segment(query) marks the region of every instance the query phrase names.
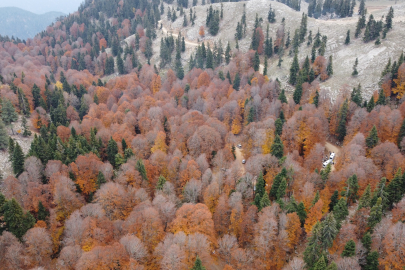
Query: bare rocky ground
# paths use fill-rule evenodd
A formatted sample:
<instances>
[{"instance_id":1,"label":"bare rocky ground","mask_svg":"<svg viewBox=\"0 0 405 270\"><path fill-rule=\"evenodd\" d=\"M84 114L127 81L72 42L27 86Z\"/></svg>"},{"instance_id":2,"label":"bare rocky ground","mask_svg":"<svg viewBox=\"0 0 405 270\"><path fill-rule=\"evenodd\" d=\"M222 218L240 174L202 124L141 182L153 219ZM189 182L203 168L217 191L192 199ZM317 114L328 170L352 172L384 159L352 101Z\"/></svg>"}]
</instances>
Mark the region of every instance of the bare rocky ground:
<instances>
[{"instance_id":1,"label":"bare rocky ground","mask_svg":"<svg viewBox=\"0 0 405 270\"><path fill-rule=\"evenodd\" d=\"M24 153L25 154L27 154L29 150L34 137L34 131L31 136L27 137L23 137L22 134L23 130L21 121L22 117L20 116L18 121L13 123L12 124L11 126L7 127L8 134L21 146ZM8 176L13 174L12 171L11 164L9 160L9 154L7 150L5 151L0 151L0 172L4 179Z\"/></svg>"},{"instance_id":2,"label":"bare rocky ground","mask_svg":"<svg viewBox=\"0 0 405 270\"><path fill-rule=\"evenodd\" d=\"M365 2L369 12L373 14L376 20L387 14L389 8L392 4L394 11L394 20L393 29L387 34L387 38L381 41L381 45L377 46L373 42L365 43L359 38L355 40L354 35L358 16L340 19L318 19L308 18L308 31L312 30L313 34L320 30L321 34L328 36L327 48L325 57L333 56L333 63L334 75L328 80L320 84L321 88L328 89L332 98L336 97L340 90L347 87L351 88L361 83L364 97L369 98L377 88L381 72L390 57L396 60L404 49L405 35L405 1L385 1L371 1ZM205 26L206 16L209 5L201 6L201 0L195 8L196 18L194 26L182 27L183 19L177 11L178 19L174 22L168 21L166 13L168 7L177 6L165 4L165 12L161 21L163 28L157 31L158 38L154 42L154 55L151 62L159 66L160 38L172 33L175 37L180 31L185 38L187 50L182 56L183 65L188 71L188 61L190 54L195 51L196 44L203 41L212 43L221 40L224 48L229 41L233 49L236 44L234 37L237 24L241 19L243 12L243 5L246 4L247 24L247 30L246 37L239 41L240 50L245 52L249 50L256 13L263 19L262 27L265 33L267 22L267 16L270 5L276 10L276 23L270 25L270 36L275 38L277 29L281 25L281 21L284 17L286 33L290 29L291 39L296 28L300 26L302 12L307 12L307 3L302 1L300 13L283 4L274 1L258 0L235 2L224 2L224 17L221 21L219 34L214 37L209 35L206 28L206 37L202 38L198 35L200 26ZM282 83L282 87L291 92L293 88L287 84L292 57L289 56L286 50L281 68L277 67L278 58L274 57L269 60L268 74L271 79L278 78ZM307 47L306 42L299 48L299 59L303 60L306 55L311 55L311 46ZM352 69L356 56L359 61L358 70L359 74L356 78L351 76ZM351 42L348 46L344 45L346 33L350 28L351 34ZM212 4L214 9L220 10L220 3ZM184 9L185 13L189 20L189 9Z\"/></svg>"}]
</instances>

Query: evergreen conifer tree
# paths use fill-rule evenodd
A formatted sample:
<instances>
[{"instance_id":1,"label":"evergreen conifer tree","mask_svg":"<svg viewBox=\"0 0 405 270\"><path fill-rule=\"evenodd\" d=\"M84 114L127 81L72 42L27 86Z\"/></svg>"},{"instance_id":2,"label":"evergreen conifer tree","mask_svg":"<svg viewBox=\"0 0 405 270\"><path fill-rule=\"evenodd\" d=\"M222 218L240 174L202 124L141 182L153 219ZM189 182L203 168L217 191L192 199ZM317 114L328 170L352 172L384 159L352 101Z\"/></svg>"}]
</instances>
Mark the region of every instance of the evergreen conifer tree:
<instances>
[{"instance_id":1,"label":"evergreen conifer tree","mask_svg":"<svg viewBox=\"0 0 405 270\"><path fill-rule=\"evenodd\" d=\"M114 168L116 167L115 160L115 156L118 152L118 146L114 139L111 137L108 143L107 148L107 159Z\"/></svg>"},{"instance_id":2,"label":"evergreen conifer tree","mask_svg":"<svg viewBox=\"0 0 405 270\"><path fill-rule=\"evenodd\" d=\"M322 226L320 222L317 222L312 228L312 230L310 236L308 237L307 246L304 252L304 260L308 268L311 269L316 265L321 256L323 257L321 254L321 247L320 243L322 239ZM324 265L319 265L322 266L326 266L326 264Z\"/></svg>"},{"instance_id":3,"label":"evergreen conifer tree","mask_svg":"<svg viewBox=\"0 0 405 270\"><path fill-rule=\"evenodd\" d=\"M346 99L339 112L338 118L339 120L338 119L337 135L338 133L337 137L339 141L343 141L346 135L346 125L348 109L348 102Z\"/></svg>"},{"instance_id":4,"label":"evergreen conifer tree","mask_svg":"<svg viewBox=\"0 0 405 270\"><path fill-rule=\"evenodd\" d=\"M2 208L3 216L3 221L5 224L5 229L10 232L14 234L17 238L21 239L24 234L31 228L35 225L35 218L28 212L24 213L22 208L14 198L5 202Z\"/></svg>"},{"instance_id":5,"label":"evergreen conifer tree","mask_svg":"<svg viewBox=\"0 0 405 270\"><path fill-rule=\"evenodd\" d=\"M226 64L229 64L231 57L231 50L229 42L228 42L225 53L225 60Z\"/></svg>"},{"instance_id":6,"label":"evergreen conifer tree","mask_svg":"<svg viewBox=\"0 0 405 270\"><path fill-rule=\"evenodd\" d=\"M350 30L348 30L346 35L345 44L346 45L350 44Z\"/></svg>"},{"instance_id":7,"label":"evergreen conifer tree","mask_svg":"<svg viewBox=\"0 0 405 270\"><path fill-rule=\"evenodd\" d=\"M290 69L290 73L289 82L290 84L295 85L297 81L297 74L299 70L299 68L298 57L296 53L295 55Z\"/></svg>"},{"instance_id":8,"label":"evergreen conifer tree","mask_svg":"<svg viewBox=\"0 0 405 270\"><path fill-rule=\"evenodd\" d=\"M37 216L38 220L40 220L45 221L46 219L50 214L48 210L46 209L42 203L42 201L39 201L38 206L38 212Z\"/></svg>"},{"instance_id":9,"label":"evergreen conifer tree","mask_svg":"<svg viewBox=\"0 0 405 270\"><path fill-rule=\"evenodd\" d=\"M325 270L327 265L326 264L324 258L324 256L321 256L320 258L315 264L313 268L313 270Z\"/></svg>"},{"instance_id":10,"label":"evergreen conifer tree","mask_svg":"<svg viewBox=\"0 0 405 270\"><path fill-rule=\"evenodd\" d=\"M196 260L193 267L193 268L190 269L192 270L206 270L206 269L202 264L202 262L198 255L197 256Z\"/></svg>"},{"instance_id":11,"label":"evergreen conifer tree","mask_svg":"<svg viewBox=\"0 0 405 270\"><path fill-rule=\"evenodd\" d=\"M263 173L261 171L257 179L256 186L256 190L255 192L257 195L258 193L261 199L266 192L265 189L265 181L263 177Z\"/></svg>"},{"instance_id":12,"label":"evergreen conifer tree","mask_svg":"<svg viewBox=\"0 0 405 270\"><path fill-rule=\"evenodd\" d=\"M382 217L383 208L382 207L382 201L381 197L379 198L378 198L376 203L371 209L370 214L368 220L368 227L370 227L372 229L381 221Z\"/></svg>"},{"instance_id":13,"label":"evergreen conifer tree","mask_svg":"<svg viewBox=\"0 0 405 270\"><path fill-rule=\"evenodd\" d=\"M285 93L285 91L286 90L282 89L278 98L281 102L282 103L286 103L286 104L288 103L287 100Z\"/></svg>"},{"instance_id":14,"label":"evergreen conifer tree","mask_svg":"<svg viewBox=\"0 0 405 270\"><path fill-rule=\"evenodd\" d=\"M357 76L358 74L357 68L358 64L358 58L356 58L355 63L353 67L352 77L353 76Z\"/></svg>"},{"instance_id":15,"label":"evergreen conifer tree","mask_svg":"<svg viewBox=\"0 0 405 270\"><path fill-rule=\"evenodd\" d=\"M293 99L296 104L299 104L301 100L302 94L302 82L303 84L301 77L299 78L294 91L293 95Z\"/></svg>"},{"instance_id":16,"label":"evergreen conifer tree","mask_svg":"<svg viewBox=\"0 0 405 270\"><path fill-rule=\"evenodd\" d=\"M285 179L287 175L287 171L286 168L283 167L280 173L276 175L273 181L273 183L270 192L270 197L275 198L277 198L277 193L281 183L284 177Z\"/></svg>"},{"instance_id":17,"label":"evergreen conifer tree","mask_svg":"<svg viewBox=\"0 0 405 270\"><path fill-rule=\"evenodd\" d=\"M1 116L3 123L7 126L14 122L18 120L18 116L13 105L12 104L8 99L4 99L3 97L2 104L2 111Z\"/></svg>"},{"instance_id":18,"label":"evergreen conifer tree","mask_svg":"<svg viewBox=\"0 0 405 270\"><path fill-rule=\"evenodd\" d=\"M369 133L368 137L366 139L366 144L369 149L371 149L375 147L378 143L379 140L377 130L375 125L374 125Z\"/></svg>"},{"instance_id":19,"label":"evergreen conifer tree","mask_svg":"<svg viewBox=\"0 0 405 270\"><path fill-rule=\"evenodd\" d=\"M307 215L304 204L302 203L304 202L300 202L298 205L297 210L297 214L299 217L301 224L302 227L305 222Z\"/></svg>"},{"instance_id":20,"label":"evergreen conifer tree","mask_svg":"<svg viewBox=\"0 0 405 270\"><path fill-rule=\"evenodd\" d=\"M32 133L27 126L27 120L24 114L22 118L23 135L25 137L27 137L31 135ZM0 150L1 148L1 142L0 143ZM0 138L1 136L1 131L0 132ZM1 126L0 128L1 129ZM1 138L0 140L1 141Z\"/></svg>"},{"instance_id":21,"label":"evergreen conifer tree","mask_svg":"<svg viewBox=\"0 0 405 270\"><path fill-rule=\"evenodd\" d=\"M338 202L339 193L338 190L335 190L331 197L330 203L329 206L329 210L332 211L334 207Z\"/></svg>"},{"instance_id":22,"label":"evergreen conifer tree","mask_svg":"<svg viewBox=\"0 0 405 270\"><path fill-rule=\"evenodd\" d=\"M317 89L315 95L313 99L313 103L318 109L319 101L319 93Z\"/></svg>"},{"instance_id":23,"label":"evergreen conifer tree","mask_svg":"<svg viewBox=\"0 0 405 270\"><path fill-rule=\"evenodd\" d=\"M332 60L332 56L333 55L329 56L329 60L327 68L327 73L329 77L332 75L333 75L333 67Z\"/></svg>"},{"instance_id":24,"label":"evergreen conifer tree","mask_svg":"<svg viewBox=\"0 0 405 270\"><path fill-rule=\"evenodd\" d=\"M279 136L283 135L282 134L283 122L280 118L277 118L275 122L275 134Z\"/></svg>"},{"instance_id":25,"label":"evergreen conifer tree","mask_svg":"<svg viewBox=\"0 0 405 270\"><path fill-rule=\"evenodd\" d=\"M261 210L266 207L271 205L271 204L268 194L265 192L263 196L260 201L260 206L259 210Z\"/></svg>"},{"instance_id":26,"label":"evergreen conifer tree","mask_svg":"<svg viewBox=\"0 0 405 270\"><path fill-rule=\"evenodd\" d=\"M271 154L279 159L281 159L283 157L284 153L284 147L283 143L280 138L279 135L276 135L275 139L271 147Z\"/></svg>"},{"instance_id":27,"label":"evergreen conifer tree","mask_svg":"<svg viewBox=\"0 0 405 270\"><path fill-rule=\"evenodd\" d=\"M236 73L235 78L233 84L233 88L237 91L239 90L240 84L240 77L239 73Z\"/></svg>"},{"instance_id":28,"label":"evergreen conifer tree","mask_svg":"<svg viewBox=\"0 0 405 270\"><path fill-rule=\"evenodd\" d=\"M162 190L165 183L166 183L166 180L161 174L158 179L158 181L156 186L156 190Z\"/></svg>"},{"instance_id":29,"label":"evergreen conifer tree","mask_svg":"<svg viewBox=\"0 0 405 270\"><path fill-rule=\"evenodd\" d=\"M340 199L333 209L333 213L337 223L337 228L340 229L341 225L341 223L346 217L349 214L347 204L345 199L344 198L340 198Z\"/></svg>"},{"instance_id":30,"label":"evergreen conifer tree","mask_svg":"<svg viewBox=\"0 0 405 270\"><path fill-rule=\"evenodd\" d=\"M335 238L338 233L336 220L335 219L333 215L333 213L329 213L326 217L324 221L322 221L322 246L324 251L328 250L333 244L333 242Z\"/></svg>"},{"instance_id":31,"label":"evergreen conifer tree","mask_svg":"<svg viewBox=\"0 0 405 270\"><path fill-rule=\"evenodd\" d=\"M365 270L378 270L379 268L379 255L378 251L373 251L369 253L366 258L366 264L364 267Z\"/></svg>"},{"instance_id":32,"label":"evergreen conifer tree","mask_svg":"<svg viewBox=\"0 0 405 270\"><path fill-rule=\"evenodd\" d=\"M266 55L264 60L264 64L263 75L266 76L267 74L268 62L267 55Z\"/></svg>"},{"instance_id":33,"label":"evergreen conifer tree","mask_svg":"<svg viewBox=\"0 0 405 270\"><path fill-rule=\"evenodd\" d=\"M367 111L370 112L374 109L375 105L374 98L375 97L371 96L370 100L367 105Z\"/></svg>"},{"instance_id":34,"label":"evergreen conifer tree","mask_svg":"<svg viewBox=\"0 0 405 270\"><path fill-rule=\"evenodd\" d=\"M2 120L0 118L0 150L4 150L8 148L9 141L9 137L7 133L7 131L4 124ZM12 141L11 137L10 138Z\"/></svg>"},{"instance_id":35,"label":"evergreen conifer tree","mask_svg":"<svg viewBox=\"0 0 405 270\"><path fill-rule=\"evenodd\" d=\"M358 208L359 211L361 208L365 208L370 207L371 201L371 188L369 183L366 188L361 197L359 201Z\"/></svg>"},{"instance_id":36,"label":"evergreen conifer tree","mask_svg":"<svg viewBox=\"0 0 405 270\"><path fill-rule=\"evenodd\" d=\"M253 62L253 67L255 71L259 71L260 64L260 60L258 52L256 50Z\"/></svg>"},{"instance_id":37,"label":"evergreen conifer tree","mask_svg":"<svg viewBox=\"0 0 405 270\"><path fill-rule=\"evenodd\" d=\"M370 251L371 250L372 240L370 232L368 232L362 237L361 241L363 245L367 250L368 251Z\"/></svg>"},{"instance_id":38,"label":"evergreen conifer tree","mask_svg":"<svg viewBox=\"0 0 405 270\"><path fill-rule=\"evenodd\" d=\"M285 196L287 187L287 182L285 178L283 178L280 184L278 190L277 188L277 192L276 196L277 200L280 200Z\"/></svg>"},{"instance_id":39,"label":"evergreen conifer tree","mask_svg":"<svg viewBox=\"0 0 405 270\"><path fill-rule=\"evenodd\" d=\"M356 247L355 243L352 239L347 242L343 251L341 255L343 256L341 257L352 257L356 255Z\"/></svg>"},{"instance_id":40,"label":"evergreen conifer tree","mask_svg":"<svg viewBox=\"0 0 405 270\"><path fill-rule=\"evenodd\" d=\"M12 164L13 172L16 176L17 178L24 170L24 158L25 160L24 154L20 145L16 142L13 154Z\"/></svg>"},{"instance_id":41,"label":"evergreen conifer tree","mask_svg":"<svg viewBox=\"0 0 405 270\"><path fill-rule=\"evenodd\" d=\"M119 74L125 74L124 63L122 57L121 59L121 55L120 52L117 56L117 66Z\"/></svg>"},{"instance_id":42,"label":"evergreen conifer tree","mask_svg":"<svg viewBox=\"0 0 405 270\"><path fill-rule=\"evenodd\" d=\"M405 192L405 182L402 175L401 168L399 168L394 177L389 183L387 186L386 190L388 197L390 207L391 206L396 203L398 203L402 198Z\"/></svg>"},{"instance_id":43,"label":"evergreen conifer tree","mask_svg":"<svg viewBox=\"0 0 405 270\"><path fill-rule=\"evenodd\" d=\"M378 99L376 103L376 105L385 105L386 101L385 95L383 90L380 90L379 93Z\"/></svg>"},{"instance_id":44,"label":"evergreen conifer tree","mask_svg":"<svg viewBox=\"0 0 405 270\"><path fill-rule=\"evenodd\" d=\"M146 169L145 167L142 159L138 159L140 160L137 160L136 166L136 170L138 170L138 171L144 180L148 181L147 172L146 174Z\"/></svg>"},{"instance_id":45,"label":"evergreen conifer tree","mask_svg":"<svg viewBox=\"0 0 405 270\"><path fill-rule=\"evenodd\" d=\"M97 177L96 186L97 184L97 189L99 189L100 188L102 184L106 183L106 180L104 175L100 170Z\"/></svg>"}]
</instances>

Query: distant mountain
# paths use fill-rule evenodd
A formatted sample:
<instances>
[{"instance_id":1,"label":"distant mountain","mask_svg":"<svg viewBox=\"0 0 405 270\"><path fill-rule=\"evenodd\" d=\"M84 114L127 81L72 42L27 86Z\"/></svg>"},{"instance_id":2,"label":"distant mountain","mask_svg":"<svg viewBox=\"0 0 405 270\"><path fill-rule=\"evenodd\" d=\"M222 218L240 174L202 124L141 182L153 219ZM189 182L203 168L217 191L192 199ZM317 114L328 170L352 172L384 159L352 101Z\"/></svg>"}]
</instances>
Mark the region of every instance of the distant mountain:
<instances>
[{"instance_id":1,"label":"distant mountain","mask_svg":"<svg viewBox=\"0 0 405 270\"><path fill-rule=\"evenodd\" d=\"M0 9L0 35L6 36L5 35L17 37L21 39L33 38L36 34L42 31L59 17L66 14L59 12L50 12L43 14L39 15L19 8L11 7L5 7Z\"/></svg>"}]
</instances>

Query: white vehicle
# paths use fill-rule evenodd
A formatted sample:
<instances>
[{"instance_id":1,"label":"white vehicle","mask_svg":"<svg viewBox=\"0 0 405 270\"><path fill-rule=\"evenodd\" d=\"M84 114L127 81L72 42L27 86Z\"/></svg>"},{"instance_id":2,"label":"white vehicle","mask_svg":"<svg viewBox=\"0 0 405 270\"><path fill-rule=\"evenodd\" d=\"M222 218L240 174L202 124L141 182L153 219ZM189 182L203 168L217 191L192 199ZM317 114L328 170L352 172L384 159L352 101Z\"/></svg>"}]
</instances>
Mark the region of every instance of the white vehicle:
<instances>
[{"instance_id":1,"label":"white vehicle","mask_svg":"<svg viewBox=\"0 0 405 270\"><path fill-rule=\"evenodd\" d=\"M334 160L335 154L333 151L330 155L330 159L329 157L330 160Z\"/></svg>"},{"instance_id":2,"label":"white vehicle","mask_svg":"<svg viewBox=\"0 0 405 270\"><path fill-rule=\"evenodd\" d=\"M236 146L240 149L243 147L241 146L243 145L239 144Z\"/></svg>"},{"instance_id":3,"label":"white vehicle","mask_svg":"<svg viewBox=\"0 0 405 270\"><path fill-rule=\"evenodd\" d=\"M328 164L332 162L332 160L328 159L330 160L325 161L323 164L323 168L327 167Z\"/></svg>"},{"instance_id":4,"label":"white vehicle","mask_svg":"<svg viewBox=\"0 0 405 270\"><path fill-rule=\"evenodd\" d=\"M244 158L242 161L242 164L245 164L246 162L246 160Z\"/></svg>"}]
</instances>

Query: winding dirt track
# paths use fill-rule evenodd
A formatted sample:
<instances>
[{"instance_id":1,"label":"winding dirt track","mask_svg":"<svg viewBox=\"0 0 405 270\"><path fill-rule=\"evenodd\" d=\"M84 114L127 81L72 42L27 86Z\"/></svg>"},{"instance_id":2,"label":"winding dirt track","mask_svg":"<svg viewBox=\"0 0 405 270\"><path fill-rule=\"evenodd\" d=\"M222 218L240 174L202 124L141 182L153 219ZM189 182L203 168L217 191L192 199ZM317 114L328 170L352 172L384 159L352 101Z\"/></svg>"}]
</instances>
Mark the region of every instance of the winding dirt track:
<instances>
[{"instance_id":1,"label":"winding dirt track","mask_svg":"<svg viewBox=\"0 0 405 270\"><path fill-rule=\"evenodd\" d=\"M178 36L178 32L177 34L172 31L174 30L167 30L162 24L162 29L161 29L164 34L171 33L172 36L177 38ZM192 46L198 46L198 42L195 42L189 41L185 39L185 43ZM159 24L162 22L160 21L157 23Z\"/></svg>"},{"instance_id":2,"label":"winding dirt track","mask_svg":"<svg viewBox=\"0 0 405 270\"><path fill-rule=\"evenodd\" d=\"M242 164L243 156L242 149L239 149L236 145L235 150L236 159L241 165L241 169L244 176L245 173L245 164Z\"/></svg>"}]
</instances>

